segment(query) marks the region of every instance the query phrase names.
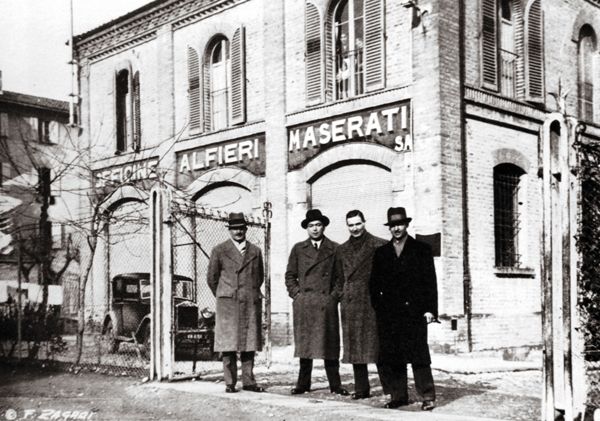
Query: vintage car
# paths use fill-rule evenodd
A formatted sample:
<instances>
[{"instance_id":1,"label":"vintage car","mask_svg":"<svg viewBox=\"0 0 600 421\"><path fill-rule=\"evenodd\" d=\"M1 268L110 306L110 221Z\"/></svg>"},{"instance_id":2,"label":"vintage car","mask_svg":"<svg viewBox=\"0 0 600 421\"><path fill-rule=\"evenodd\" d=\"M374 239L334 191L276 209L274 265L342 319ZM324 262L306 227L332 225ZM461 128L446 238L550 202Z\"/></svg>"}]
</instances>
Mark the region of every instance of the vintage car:
<instances>
[{"instance_id":1,"label":"vintage car","mask_svg":"<svg viewBox=\"0 0 600 421\"><path fill-rule=\"evenodd\" d=\"M150 343L150 303L151 289L149 273L137 272L120 274L114 277L112 281L112 296L111 307L104 318L102 326L103 341L108 352L117 352L122 342L133 342L141 345L145 356L149 355ZM175 346L175 355L189 355L192 351L194 359L202 355L212 355L214 332L214 313L206 309L200 314L196 301L193 279L179 275L173 275L173 291Z\"/></svg>"}]
</instances>

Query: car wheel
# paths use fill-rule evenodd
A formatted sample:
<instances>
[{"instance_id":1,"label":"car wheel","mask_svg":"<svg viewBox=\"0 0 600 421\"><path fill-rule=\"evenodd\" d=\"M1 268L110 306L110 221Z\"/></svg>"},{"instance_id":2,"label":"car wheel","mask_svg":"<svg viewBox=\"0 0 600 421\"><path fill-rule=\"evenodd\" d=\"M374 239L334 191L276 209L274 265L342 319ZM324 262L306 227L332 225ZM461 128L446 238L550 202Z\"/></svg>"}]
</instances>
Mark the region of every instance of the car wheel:
<instances>
[{"instance_id":1,"label":"car wheel","mask_svg":"<svg viewBox=\"0 0 600 421\"><path fill-rule=\"evenodd\" d=\"M106 350L110 353L115 353L118 351L120 342L116 338L116 337L113 325L112 320L109 320L106 325L104 331L103 336L103 340Z\"/></svg>"}]
</instances>

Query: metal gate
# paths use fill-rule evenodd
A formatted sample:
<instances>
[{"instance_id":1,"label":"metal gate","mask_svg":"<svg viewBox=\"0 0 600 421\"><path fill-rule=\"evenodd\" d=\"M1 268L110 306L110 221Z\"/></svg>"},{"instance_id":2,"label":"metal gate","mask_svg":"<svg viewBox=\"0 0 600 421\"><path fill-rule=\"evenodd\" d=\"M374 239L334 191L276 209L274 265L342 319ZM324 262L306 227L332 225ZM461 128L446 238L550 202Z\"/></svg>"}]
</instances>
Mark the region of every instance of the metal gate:
<instances>
[{"instance_id":1,"label":"metal gate","mask_svg":"<svg viewBox=\"0 0 600 421\"><path fill-rule=\"evenodd\" d=\"M195 206L193 202L182 200L173 200L170 192L162 188L154 188L151 194L153 206L152 217L153 251L153 318L151 378L172 380L199 377L210 372L218 372L223 369L218 354L213 352L215 299L206 282L210 255L214 247L230 238L226 225L227 217L225 213ZM248 228L246 239L263 250L265 270L265 281L263 285L263 322L264 352L266 360L270 362L270 297L269 256L270 207L266 205L263 211L264 218L247 217Z\"/></svg>"}]
</instances>

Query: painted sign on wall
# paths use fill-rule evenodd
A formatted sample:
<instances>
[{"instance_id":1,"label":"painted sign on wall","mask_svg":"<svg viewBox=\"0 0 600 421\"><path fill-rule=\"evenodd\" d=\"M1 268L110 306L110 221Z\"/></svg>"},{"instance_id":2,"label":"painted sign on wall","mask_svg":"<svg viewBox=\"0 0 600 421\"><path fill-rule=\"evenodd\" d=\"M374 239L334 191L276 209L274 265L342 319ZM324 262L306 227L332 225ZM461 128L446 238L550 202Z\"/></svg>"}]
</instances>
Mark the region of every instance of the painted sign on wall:
<instances>
[{"instance_id":1,"label":"painted sign on wall","mask_svg":"<svg viewBox=\"0 0 600 421\"><path fill-rule=\"evenodd\" d=\"M95 171L94 174L95 186L101 188L110 185L119 185L128 182L157 179L157 169L159 162L159 158L151 158L149 159L126 163Z\"/></svg>"},{"instance_id":2,"label":"painted sign on wall","mask_svg":"<svg viewBox=\"0 0 600 421\"><path fill-rule=\"evenodd\" d=\"M398 152L412 151L412 143L410 101L407 101L366 110L346 115L338 116L321 121L295 126L288 129L288 168L291 170L299 168L308 160L323 151L329 148L345 142L367 142L380 144L393 149Z\"/></svg>"},{"instance_id":3,"label":"painted sign on wall","mask_svg":"<svg viewBox=\"0 0 600 421\"><path fill-rule=\"evenodd\" d=\"M264 175L265 171L265 138L264 133L256 136L203 146L183 151L177 153L177 187L186 187L192 182L202 173L208 170L220 167L229 166L233 166L245 169L256 175Z\"/></svg>"}]
</instances>

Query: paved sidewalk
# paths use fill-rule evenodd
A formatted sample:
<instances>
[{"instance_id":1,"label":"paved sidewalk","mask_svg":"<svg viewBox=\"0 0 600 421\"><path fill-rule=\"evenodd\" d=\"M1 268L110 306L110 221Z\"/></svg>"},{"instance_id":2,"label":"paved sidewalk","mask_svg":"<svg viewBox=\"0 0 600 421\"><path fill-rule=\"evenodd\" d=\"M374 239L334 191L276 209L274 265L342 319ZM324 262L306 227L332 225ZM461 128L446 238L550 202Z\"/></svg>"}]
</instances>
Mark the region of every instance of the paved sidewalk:
<instances>
[{"instance_id":1,"label":"paved sidewalk","mask_svg":"<svg viewBox=\"0 0 600 421\"><path fill-rule=\"evenodd\" d=\"M233 402L243 402L247 405L256 406L255 410L264 411L267 418L277 416L277 410L283 408L298 411L304 417L312 418L310 414L314 414L314 419L318 419L325 414L329 417L337 417L344 420L397 420L414 421L418 420L429 421L499 421L499 418L491 418L473 417L465 415L452 415L434 412L413 412L398 410L382 409L356 403L352 403L287 396L270 393L256 393L241 391L234 394L225 394L222 384L200 381L193 382L171 383L150 383L145 386L149 389L168 389L201 395L208 398L212 397Z\"/></svg>"}]
</instances>

